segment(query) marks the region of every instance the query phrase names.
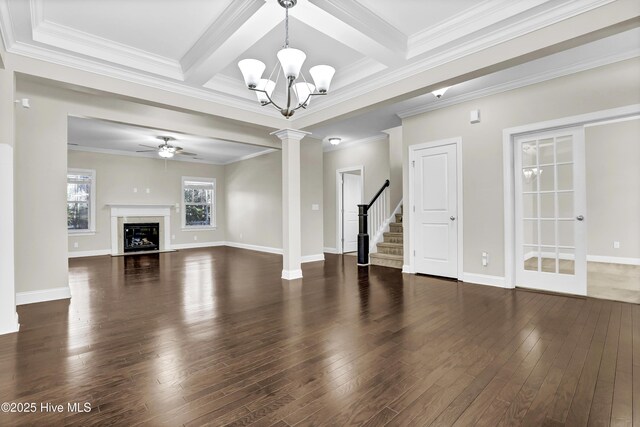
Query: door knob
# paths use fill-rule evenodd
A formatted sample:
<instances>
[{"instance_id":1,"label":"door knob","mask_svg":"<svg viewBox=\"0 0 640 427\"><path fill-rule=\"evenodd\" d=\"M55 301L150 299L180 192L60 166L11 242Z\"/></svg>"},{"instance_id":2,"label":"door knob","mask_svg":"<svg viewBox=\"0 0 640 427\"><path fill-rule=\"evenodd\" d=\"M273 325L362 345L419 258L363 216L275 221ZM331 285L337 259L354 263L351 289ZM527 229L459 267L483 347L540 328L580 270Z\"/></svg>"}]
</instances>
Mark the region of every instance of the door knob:
<instances>
[{"instance_id":1,"label":"door knob","mask_svg":"<svg viewBox=\"0 0 640 427\"><path fill-rule=\"evenodd\" d=\"M450 219L452 221L454 221L456 218L453 216L451 216Z\"/></svg>"},{"instance_id":2,"label":"door knob","mask_svg":"<svg viewBox=\"0 0 640 427\"><path fill-rule=\"evenodd\" d=\"M584 220L584 216L582 215L580 215L575 218L579 221L583 221Z\"/></svg>"}]
</instances>

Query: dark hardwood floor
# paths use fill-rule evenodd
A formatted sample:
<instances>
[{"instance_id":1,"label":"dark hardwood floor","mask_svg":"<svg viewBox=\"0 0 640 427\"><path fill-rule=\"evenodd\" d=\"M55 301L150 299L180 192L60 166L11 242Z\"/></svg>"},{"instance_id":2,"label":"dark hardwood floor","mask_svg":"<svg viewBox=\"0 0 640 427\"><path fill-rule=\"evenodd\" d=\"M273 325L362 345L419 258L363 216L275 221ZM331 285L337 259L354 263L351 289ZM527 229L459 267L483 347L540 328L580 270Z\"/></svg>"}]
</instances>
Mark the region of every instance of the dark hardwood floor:
<instances>
[{"instance_id":1,"label":"dark hardwood floor","mask_svg":"<svg viewBox=\"0 0 640 427\"><path fill-rule=\"evenodd\" d=\"M640 425L640 305L508 290L402 274L397 270L382 267L356 268L356 257L328 255L325 262L304 264L304 280L288 282L280 280L280 256L223 247L130 257L98 257L70 260L72 300L20 306L21 332L0 337L0 402L37 403L38 413L0 414L0 425L203 425L301 426L464 425ZM68 413L67 402L91 403L90 413ZM65 404L64 413L41 412L40 403Z\"/></svg>"}]
</instances>

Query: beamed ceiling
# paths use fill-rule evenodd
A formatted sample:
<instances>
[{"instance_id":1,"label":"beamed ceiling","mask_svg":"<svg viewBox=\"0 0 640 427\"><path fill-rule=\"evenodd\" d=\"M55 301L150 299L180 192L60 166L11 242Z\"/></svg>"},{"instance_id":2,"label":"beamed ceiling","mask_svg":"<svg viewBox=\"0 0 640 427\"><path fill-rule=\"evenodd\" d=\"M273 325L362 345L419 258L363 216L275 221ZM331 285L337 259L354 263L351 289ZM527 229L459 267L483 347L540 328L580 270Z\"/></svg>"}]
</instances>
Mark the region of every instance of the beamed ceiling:
<instances>
[{"instance_id":1,"label":"beamed ceiling","mask_svg":"<svg viewBox=\"0 0 640 427\"><path fill-rule=\"evenodd\" d=\"M275 0L0 0L0 29L7 52L164 89L271 117L280 117L276 110L259 106L253 93L246 89L236 64L241 58L253 57L267 63L267 75L276 64L275 54L282 45L284 37L284 11ZM308 54L303 73L315 64L327 63L337 69L330 95L314 99L310 109L297 111L295 121L313 113L314 109L326 109L441 65L451 62L608 4L614 0L484 0L299 0L298 5L291 10L290 35L292 47L303 49ZM390 92L388 98L398 95Z\"/></svg>"}]
</instances>

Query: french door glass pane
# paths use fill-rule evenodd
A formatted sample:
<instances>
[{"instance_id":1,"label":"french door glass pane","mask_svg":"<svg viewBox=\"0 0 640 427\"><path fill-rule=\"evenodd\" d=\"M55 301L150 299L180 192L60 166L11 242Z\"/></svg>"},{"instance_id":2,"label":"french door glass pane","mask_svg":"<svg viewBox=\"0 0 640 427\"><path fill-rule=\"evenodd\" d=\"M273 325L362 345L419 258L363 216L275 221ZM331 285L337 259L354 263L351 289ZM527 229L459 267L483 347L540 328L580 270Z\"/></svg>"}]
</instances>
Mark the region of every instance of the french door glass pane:
<instances>
[{"instance_id":1,"label":"french door glass pane","mask_svg":"<svg viewBox=\"0 0 640 427\"><path fill-rule=\"evenodd\" d=\"M561 248L560 251L560 263L559 274L575 275L575 249Z\"/></svg>"},{"instance_id":2,"label":"french door glass pane","mask_svg":"<svg viewBox=\"0 0 640 427\"><path fill-rule=\"evenodd\" d=\"M558 171L557 186L558 190L573 190L573 164L560 164L556 166Z\"/></svg>"},{"instance_id":3,"label":"french door glass pane","mask_svg":"<svg viewBox=\"0 0 640 427\"><path fill-rule=\"evenodd\" d=\"M542 246L541 249L542 254L541 256L542 260L541 265L541 272L553 273L557 273L556 250L556 246Z\"/></svg>"},{"instance_id":4,"label":"french door glass pane","mask_svg":"<svg viewBox=\"0 0 640 427\"><path fill-rule=\"evenodd\" d=\"M558 228L558 245L567 247L575 247L574 234L575 225L573 220L557 220Z\"/></svg>"},{"instance_id":5,"label":"french door glass pane","mask_svg":"<svg viewBox=\"0 0 640 427\"><path fill-rule=\"evenodd\" d=\"M561 192L557 194L558 202L558 214L559 218L569 218L573 219L574 213L573 201L574 197L573 192Z\"/></svg>"},{"instance_id":6,"label":"french door glass pane","mask_svg":"<svg viewBox=\"0 0 640 427\"><path fill-rule=\"evenodd\" d=\"M532 220L524 220L523 227L523 243L527 245L536 245L539 243L538 238L538 219Z\"/></svg>"},{"instance_id":7,"label":"french door glass pane","mask_svg":"<svg viewBox=\"0 0 640 427\"><path fill-rule=\"evenodd\" d=\"M523 218L538 218L538 193L532 194L523 194Z\"/></svg>"},{"instance_id":8,"label":"french door glass pane","mask_svg":"<svg viewBox=\"0 0 640 427\"><path fill-rule=\"evenodd\" d=\"M554 141L551 137L551 139L546 139L540 140L538 144L539 148L539 165L550 164L554 164Z\"/></svg>"},{"instance_id":9,"label":"french door glass pane","mask_svg":"<svg viewBox=\"0 0 640 427\"><path fill-rule=\"evenodd\" d=\"M555 216L555 195L552 191L552 193L544 193L540 194L540 218L549 218L553 219Z\"/></svg>"},{"instance_id":10,"label":"french door glass pane","mask_svg":"<svg viewBox=\"0 0 640 427\"><path fill-rule=\"evenodd\" d=\"M555 225L555 220L540 220L540 236L542 245L552 246L556 246Z\"/></svg>"},{"instance_id":11,"label":"french door glass pane","mask_svg":"<svg viewBox=\"0 0 640 427\"><path fill-rule=\"evenodd\" d=\"M540 259L539 254L539 250L538 246L529 246L525 245L523 248L524 260L524 264L523 266L524 270L533 271L539 271L539 261Z\"/></svg>"},{"instance_id":12,"label":"french door glass pane","mask_svg":"<svg viewBox=\"0 0 640 427\"><path fill-rule=\"evenodd\" d=\"M539 178L540 183L539 190L542 191L553 191L554 189L555 172L555 168L552 164L551 166L544 166L540 167L540 171Z\"/></svg>"}]
</instances>

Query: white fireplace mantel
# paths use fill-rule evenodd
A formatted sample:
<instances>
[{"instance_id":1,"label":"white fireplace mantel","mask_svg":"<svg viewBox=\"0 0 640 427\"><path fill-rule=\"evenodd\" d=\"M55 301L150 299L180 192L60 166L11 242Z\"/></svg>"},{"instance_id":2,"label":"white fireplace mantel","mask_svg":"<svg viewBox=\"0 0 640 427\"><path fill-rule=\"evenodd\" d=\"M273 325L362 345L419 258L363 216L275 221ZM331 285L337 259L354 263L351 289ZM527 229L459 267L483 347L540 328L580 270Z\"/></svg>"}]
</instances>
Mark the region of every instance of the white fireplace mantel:
<instances>
[{"instance_id":1,"label":"white fireplace mantel","mask_svg":"<svg viewBox=\"0 0 640 427\"><path fill-rule=\"evenodd\" d=\"M161 225L164 238L163 244L164 250L171 250L171 238L170 217L171 209L175 205L161 204L139 204L109 203L106 205L110 208L111 224L111 255L120 255L118 235L118 218L133 217L163 217L163 222Z\"/></svg>"}]
</instances>

